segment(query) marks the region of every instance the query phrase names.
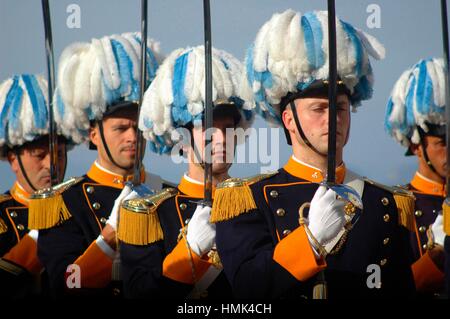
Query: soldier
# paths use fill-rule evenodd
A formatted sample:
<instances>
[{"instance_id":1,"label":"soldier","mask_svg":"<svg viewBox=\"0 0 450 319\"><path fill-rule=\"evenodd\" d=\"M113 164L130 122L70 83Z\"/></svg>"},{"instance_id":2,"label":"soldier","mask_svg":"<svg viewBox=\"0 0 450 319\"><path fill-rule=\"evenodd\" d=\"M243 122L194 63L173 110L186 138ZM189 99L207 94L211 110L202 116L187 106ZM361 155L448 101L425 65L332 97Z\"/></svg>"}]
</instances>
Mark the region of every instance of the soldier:
<instances>
[{"instance_id":1,"label":"soldier","mask_svg":"<svg viewBox=\"0 0 450 319\"><path fill-rule=\"evenodd\" d=\"M350 119L350 103L354 108L372 95L373 76L368 55L378 59L384 57L384 49L373 37L341 20L336 21L337 43L337 74L339 79L337 91L336 181L352 187L362 199L363 210L340 199L333 190L319 184L326 174L328 145L328 60L327 12L317 11L302 14L288 10L280 14L275 14L260 30L246 57L246 76L248 81L242 94L243 98L253 95L264 117L283 125L288 142L292 147L293 154L286 165L275 173L248 179L232 179L217 186L211 219L216 225L217 232L216 239L217 247L224 270L237 298L279 298L283 297L310 298L318 271L323 270L329 298L351 298L407 296L414 291L409 259L408 231L405 227L409 220L407 208L412 200L406 191L400 192L360 177L347 169L343 161L343 149L349 137ZM325 287L323 278L318 278L320 284L313 288ZM313 289L319 293L327 290ZM304 220L309 207L308 218Z\"/></svg>"},{"instance_id":2,"label":"soldier","mask_svg":"<svg viewBox=\"0 0 450 319\"><path fill-rule=\"evenodd\" d=\"M450 296L450 234L448 233L446 233L445 242L444 241L445 257L445 285L447 296Z\"/></svg>"},{"instance_id":3,"label":"soldier","mask_svg":"<svg viewBox=\"0 0 450 319\"><path fill-rule=\"evenodd\" d=\"M90 294L115 295L121 293L110 284L113 275L112 268L116 245L117 203L113 210L114 199L120 195L119 201L130 193L130 187L124 188L124 183L132 178L136 146L137 104L139 97L139 67L140 35L136 33L108 36L85 43L74 44L65 49L61 56L58 71L57 104L56 121L61 123L63 131L71 133L74 138L82 141L89 140L91 149L97 149L97 158L85 176L74 178L54 188L49 197L47 193L44 198L33 200L30 212L30 220L40 232L38 243L38 255L49 274L50 286L55 296L65 292L79 295ZM153 79L160 60L158 44L149 41L147 56L148 83ZM152 174L143 174L146 183L154 190L160 190L163 185L160 177Z\"/></svg>"},{"instance_id":4,"label":"soldier","mask_svg":"<svg viewBox=\"0 0 450 319\"><path fill-rule=\"evenodd\" d=\"M217 262L217 257L213 248L215 237L215 226L209 223L210 207L197 204L204 198L205 131L202 127L205 104L205 77L204 46L175 50L163 63L154 81L146 92L141 113L140 127L153 150L161 152L168 152L175 146L174 150L181 148L188 158L188 171L181 179L177 189L165 189L160 193L146 199L143 212L133 212L133 205L129 205L121 213L119 231L125 290L128 297L135 298L154 297L184 297L195 298L207 295L211 298L230 297L231 290ZM249 126L253 117L252 112L237 95L242 66L236 59L226 52L212 49L213 79L213 123L214 131L212 135L212 185L214 190L216 184L229 178L229 169L233 161L235 149L234 139L225 137L227 130ZM183 141L174 140L175 136L173 131L184 127Z\"/></svg>"},{"instance_id":5,"label":"soldier","mask_svg":"<svg viewBox=\"0 0 450 319\"><path fill-rule=\"evenodd\" d=\"M404 72L395 84L387 106L385 121L385 127L388 133L400 143L407 148L406 156L415 155L418 160L418 169L410 183L406 187L414 193L416 199L414 208L415 226L410 238L415 261L412 267L417 291L426 294L437 294L443 290L444 276L444 253L443 246L444 240L442 206L445 195L446 158L445 93L445 69L443 60L430 58L418 62L411 68Z\"/></svg>"},{"instance_id":6,"label":"soldier","mask_svg":"<svg viewBox=\"0 0 450 319\"><path fill-rule=\"evenodd\" d=\"M0 257L0 262L1 290L0 295L9 298L22 297L31 292L38 292L40 287L33 287L33 278L38 278L42 270L42 266L37 257L37 245L38 231L28 229L28 206L30 194L39 189L51 186L50 166L47 82L41 76L26 74L16 75L0 84L0 100L2 119L0 130L0 136L1 159L7 161L16 177L16 181L11 188L0 197ZM58 152L60 175L64 174L66 162L66 139L60 134Z\"/></svg>"}]
</instances>

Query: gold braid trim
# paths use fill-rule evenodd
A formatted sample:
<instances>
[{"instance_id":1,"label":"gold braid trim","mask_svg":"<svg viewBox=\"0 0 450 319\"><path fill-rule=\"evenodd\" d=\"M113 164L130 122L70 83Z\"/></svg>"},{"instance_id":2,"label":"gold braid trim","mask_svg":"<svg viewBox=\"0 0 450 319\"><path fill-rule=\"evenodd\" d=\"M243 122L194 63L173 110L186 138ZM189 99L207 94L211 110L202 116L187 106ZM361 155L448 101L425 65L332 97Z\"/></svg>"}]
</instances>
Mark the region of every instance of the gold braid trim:
<instances>
[{"instance_id":1,"label":"gold braid trim","mask_svg":"<svg viewBox=\"0 0 450 319\"><path fill-rule=\"evenodd\" d=\"M448 237L449 235L450 237L450 208L449 203L445 200L442 207L443 209L443 215L444 219L443 223L444 231Z\"/></svg>"},{"instance_id":2,"label":"gold braid trim","mask_svg":"<svg viewBox=\"0 0 450 319\"><path fill-rule=\"evenodd\" d=\"M0 234L6 233L8 229L8 227L2 218L0 218Z\"/></svg>"}]
</instances>

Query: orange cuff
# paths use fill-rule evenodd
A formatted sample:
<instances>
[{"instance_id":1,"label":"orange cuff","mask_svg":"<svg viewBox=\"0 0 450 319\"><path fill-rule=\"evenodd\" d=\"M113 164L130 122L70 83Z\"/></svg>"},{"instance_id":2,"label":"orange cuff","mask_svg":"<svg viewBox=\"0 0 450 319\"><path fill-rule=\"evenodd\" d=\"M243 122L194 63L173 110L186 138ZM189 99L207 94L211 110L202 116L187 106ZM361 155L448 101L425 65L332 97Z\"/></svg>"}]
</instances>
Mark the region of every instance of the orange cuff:
<instances>
[{"instance_id":1,"label":"orange cuff","mask_svg":"<svg viewBox=\"0 0 450 319\"><path fill-rule=\"evenodd\" d=\"M203 276L211 264L208 259L201 258L191 250L191 253L189 253L185 239L183 237L178 243L171 253L167 255L163 262L163 275L166 277L176 281L188 284L193 284ZM193 267L195 270L195 281L193 274Z\"/></svg>"},{"instance_id":2,"label":"orange cuff","mask_svg":"<svg viewBox=\"0 0 450 319\"><path fill-rule=\"evenodd\" d=\"M275 248L273 259L295 277L298 281L305 281L326 267L326 262L324 261L319 265L317 261L306 234L305 227L301 226L294 231L278 243Z\"/></svg>"},{"instance_id":3,"label":"orange cuff","mask_svg":"<svg viewBox=\"0 0 450 319\"><path fill-rule=\"evenodd\" d=\"M4 255L4 259L11 261L20 266L24 268L32 274L36 275L40 273L43 267L39 260L37 256L37 245L35 241L30 237L26 234L9 252Z\"/></svg>"},{"instance_id":4,"label":"orange cuff","mask_svg":"<svg viewBox=\"0 0 450 319\"><path fill-rule=\"evenodd\" d=\"M102 288L106 286L111 281L112 267L112 259L104 253L94 241L88 248L83 255L78 258L74 263L80 267L81 279L81 286L84 288Z\"/></svg>"},{"instance_id":5,"label":"orange cuff","mask_svg":"<svg viewBox=\"0 0 450 319\"><path fill-rule=\"evenodd\" d=\"M412 265L412 270L417 291L422 292L431 292L436 291L442 287L444 279L444 273L439 270L439 269L432 260L428 252L427 252Z\"/></svg>"}]
</instances>

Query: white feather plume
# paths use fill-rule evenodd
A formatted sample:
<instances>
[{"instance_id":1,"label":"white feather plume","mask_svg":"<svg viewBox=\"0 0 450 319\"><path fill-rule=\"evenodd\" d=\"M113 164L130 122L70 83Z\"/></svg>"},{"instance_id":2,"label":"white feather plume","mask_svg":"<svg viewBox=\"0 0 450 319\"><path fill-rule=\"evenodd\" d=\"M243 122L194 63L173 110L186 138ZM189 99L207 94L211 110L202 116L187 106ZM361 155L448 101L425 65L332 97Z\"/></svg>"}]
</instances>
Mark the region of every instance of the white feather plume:
<instances>
[{"instance_id":1,"label":"white feather plume","mask_svg":"<svg viewBox=\"0 0 450 319\"><path fill-rule=\"evenodd\" d=\"M157 151L170 149L174 143L172 139L174 130L181 125L179 121L174 121L174 115L181 116L180 112L189 117L184 120L192 121L204 111L205 97L205 54L203 46L198 46L193 48L179 49L175 50L168 56L160 67L154 80L145 93L140 116L139 128L143 131L143 136L156 146ZM229 53L212 48L213 97L213 102L233 98L238 98L242 79L242 64ZM177 60L185 54L186 63L183 74L179 73L174 74ZM186 105L176 105L173 103L181 103L181 99L174 100L174 90L183 93L186 100ZM183 79L175 82L183 87L173 88L173 81L174 75ZM252 110L251 104L246 106L246 110Z\"/></svg>"}]
</instances>

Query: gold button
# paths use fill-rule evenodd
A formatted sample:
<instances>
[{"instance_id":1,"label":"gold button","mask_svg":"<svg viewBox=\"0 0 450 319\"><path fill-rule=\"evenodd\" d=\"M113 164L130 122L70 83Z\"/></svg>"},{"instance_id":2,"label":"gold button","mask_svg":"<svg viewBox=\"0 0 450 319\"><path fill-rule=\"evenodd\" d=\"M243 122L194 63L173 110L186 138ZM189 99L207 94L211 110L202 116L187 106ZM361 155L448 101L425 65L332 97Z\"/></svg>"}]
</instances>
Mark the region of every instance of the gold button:
<instances>
[{"instance_id":1,"label":"gold button","mask_svg":"<svg viewBox=\"0 0 450 319\"><path fill-rule=\"evenodd\" d=\"M17 227L20 231L23 231L25 229L24 225L20 224L18 224Z\"/></svg>"},{"instance_id":2,"label":"gold button","mask_svg":"<svg viewBox=\"0 0 450 319\"><path fill-rule=\"evenodd\" d=\"M390 203L389 202L388 198L384 197L381 199L381 201L384 206L386 206Z\"/></svg>"},{"instance_id":3,"label":"gold button","mask_svg":"<svg viewBox=\"0 0 450 319\"><path fill-rule=\"evenodd\" d=\"M427 244L423 244L422 246L423 250L426 250L428 248Z\"/></svg>"},{"instance_id":4,"label":"gold button","mask_svg":"<svg viewBox=\"0 0 450 319\"><path fill-rule=\"evenodd\" d=\"M118 296L122 293L121 292L119 288L114 288L113 290L113 294L114 296Z\"/></svg>"},{"instance_id":5,"label":"gold button","mask_svg":"<svg viewBox=\"0 0 450 319\"><path fill-rule=\"evenodd\" d=\"M100 220L101 223L106 224L107 220L105 217L101 217Z\"/></svg>"},{"instance_id":6,"label":"gold button","mask_svg":"<svg viewBox=\"0 0 450 319\"><path fill-rule=\"evenodd\" d=\"M290 234L291 232L291 230L287 229L283 231L283 236L286 236Z\"/></svg>"},{"instance_id":7,"label":"gold button","mask_svg":"<svg viewBox=\"0 0 450 319\"><path fill-rule=\"evenodd\" d=\"M420 226L419 228L419 232L424 233L426 231L426 227L424 226Z\"/></svg>"},{"instance_id":8,"label":"gold button","mask_svg":"<svg viewBox=\"0 0 450 319\"><path fill-rule=\"evenodd\" d=\"M383 217L383 219L385 222L389 222L390 218L390 215L389 214L385 214Z\"/></svg>"},{"instance_id":9,"label":"gold button","mask_svg":"<svg viewBox=\"0 0 450 319\"><path fill-rule=\"evenodd\" d=\"M350 216L354 214L355 214L356 211L356 207L351 203L349 202L344 206L344 210L345 214Z\"/></svg>"},{"instance_id":10,"label":"gold button","mask_svg":"<svg viewBox=\"0 0 450 319\"><path fill-rule=\"evenodd\" d=\"M383 241L383 244L386 245L389 243L390 239L388 236L387 239L386 237Z\"/></svg>"},{"instance_id":11,"label":"gold button","mask_svg":"<svg viewBox=\"0 0 450 319\"><path fill-rule=\"evenodd\" d=\"M96 202L94 203L93 204L93 208L96 210L100 209L101 205L97 202Z\"/></svg>"},{"instance_id":12,"label":"gold button","mask_svg":"<svg viewBox=\"0 0 450 319\"><path fill-rule=\"evenodd\" d=\"M285 214L285 210L282 208L278 208L280 209L277 209L276 213L279 217L283 217Z\"/></svg>"},{"instance_id":13,"label":"gold button","mask_svg":"<svg viewBox=\"0 0 450 319\"><path fill-rule=\"evenodd\" d=\"M183 211L187 209L187 205L185 203L181 203L179 206L182 211L183 209Z\"/></svg>"},{"instance_id":14,"label":"gold button","mask_svg":"<svg viewBox=\"0 0 450 319\"><path fill-rule=\"evenodd\" d=\"M278 196L278 192L276 190L272 190L270 193L270 196L274 198L276 198Z\"/></svg>"},{"instance_id":15,"label":"gold button","mask_svg":"<svg viewBox=\"0 0 450 319\"><path fill-rule=\"evenodd\" d=\"M88 192L86 193L92 194L94 191L94 187L90 186L88 187L87 187L86 191Z\"/></svg>"},{"instance_id":16,"label":"gold button","mask_svg":"<svg viewBox=\"0 0 450 319\"><path fill-rule=\"evenodd\" d=\"M387 262L387 259L383 259L380 261L380 265L382 266L385 266Z\"/></svg>"},{"instance_id":17,"label":"gold button","mask_svg":"<svg viewBox=\"0 0 450 319\"><path fill-rule=\"evenodd\" d=\"M415 210L415 216L417 217L421 217L423 214L421 210L417 210L416 212Z\"/></svg>"},{"instance_id":18,"label":"gold button","mask_svg":"<svg viewBox=\"0 0 450 319\"><path fill-rule=\"evenodd\" d=\"M12 211L10 214L11 217L16 218L17 216L17 212L16 211Z\"/></svg>"}]
</instances>

